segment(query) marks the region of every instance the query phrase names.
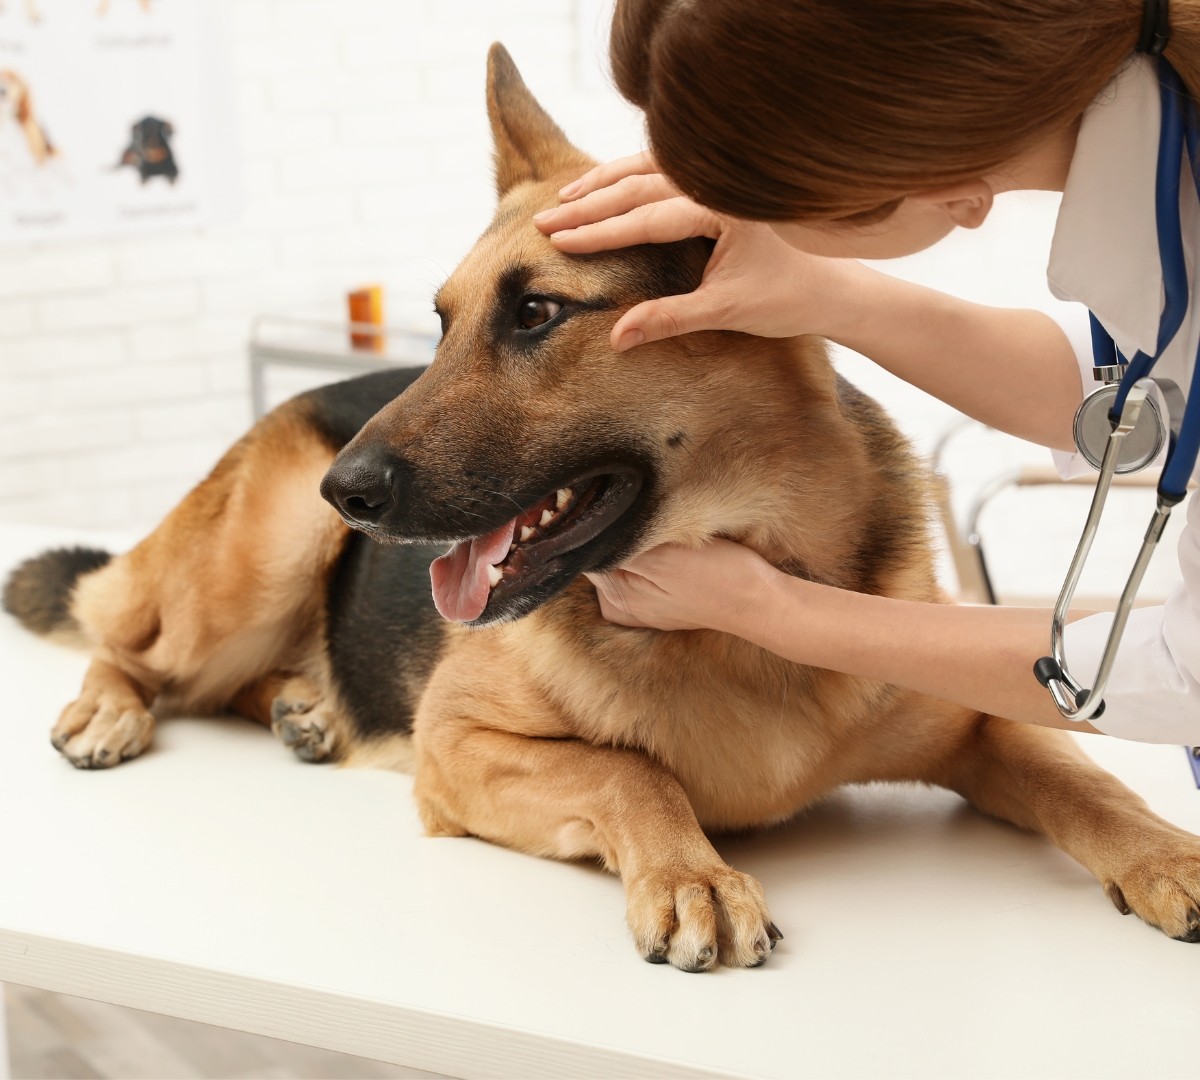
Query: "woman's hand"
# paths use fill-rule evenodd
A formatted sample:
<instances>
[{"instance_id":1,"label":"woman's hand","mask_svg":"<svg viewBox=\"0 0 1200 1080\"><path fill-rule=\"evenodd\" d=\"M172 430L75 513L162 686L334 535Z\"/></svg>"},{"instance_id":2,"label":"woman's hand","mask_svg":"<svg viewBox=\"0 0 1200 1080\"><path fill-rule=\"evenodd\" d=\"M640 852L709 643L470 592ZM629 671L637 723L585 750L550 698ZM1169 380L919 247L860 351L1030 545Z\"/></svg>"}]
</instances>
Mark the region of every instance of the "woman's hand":
<instances>
[{"instance_id":1,"label":"woman's hand","mask_svg":"<svg viewBox=\"0 0 1200 1080\"><path fill-rule=\"evenodd\" d=\"M720 216L681 195L658 169L648 151L596 167L560 192L563 204L534 216L535 223L561 251L586 253L648 243L662 243L703 236L717 240L700 285L694 293L649 300L630 309L614 326L611 337L613 348L620 352L643 343L700 330L735 330L768 338L828 333L834 315L851 297L850 278L859 264L844 260L820 258L796 250L780 238L769 225Z\"/></svg>"},{"instance_id":2,"label":"woman's hand","mask_svg":"<svg viewBox=\"0 0 1200 1080\"><path fill-rule=\"evenodd\" d=\"M635 557L619 569L606 574L587 574L597 589L602 614L608 621L627 626L672 630L709 628L734 633L755 617L765 591L782 574L755 552L732 541L714 538L697 549L667 543Z\"/></svg>"}]
</instances>

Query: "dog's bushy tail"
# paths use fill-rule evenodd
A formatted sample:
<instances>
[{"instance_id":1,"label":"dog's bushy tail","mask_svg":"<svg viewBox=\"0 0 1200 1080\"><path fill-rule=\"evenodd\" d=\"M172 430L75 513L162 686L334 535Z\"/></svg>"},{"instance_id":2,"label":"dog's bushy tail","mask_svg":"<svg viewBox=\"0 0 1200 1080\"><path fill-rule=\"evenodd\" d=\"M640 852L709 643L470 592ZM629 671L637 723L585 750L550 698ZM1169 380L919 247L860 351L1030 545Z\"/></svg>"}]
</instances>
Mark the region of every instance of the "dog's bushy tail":
<instances>
[{"instance_id":1,"label":"dog's bushy tail","mask_svg":"<svg viewBox=\"0 0 1200 1080\"><path fill-rule=\"evenodd\" d=\"M70 611L70 602L76 583L80 578L105 566L112 558L108 552L92 548L72 547L49 550L24 562L13 571L5 584L0 605L30 631L41 636L63 637L77 643L82 641L80 628Z\"/></svg>"}]
</instances>

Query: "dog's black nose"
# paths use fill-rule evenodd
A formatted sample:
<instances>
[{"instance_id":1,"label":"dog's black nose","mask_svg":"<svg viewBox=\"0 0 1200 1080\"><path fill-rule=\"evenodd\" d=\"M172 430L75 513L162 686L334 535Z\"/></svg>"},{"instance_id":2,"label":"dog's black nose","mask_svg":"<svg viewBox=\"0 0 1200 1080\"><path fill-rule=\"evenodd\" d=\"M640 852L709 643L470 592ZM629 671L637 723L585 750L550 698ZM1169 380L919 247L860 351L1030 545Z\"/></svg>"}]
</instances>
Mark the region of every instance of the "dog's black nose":
<instances>
[{"instance_id":1,"label":"dog's black nose","mask_svg":"<svg viewBox=\"0 0 1200 1080\"><path fill-rule=\"evenodd\" d=\"M403 465L385 451L369 447L348 454L344 452L337 457L323 479L320 487L321 495L339 511L349 524L360 524L368 527L378 525L395 504L397 483Z\"/></svg>"}]
</instances>

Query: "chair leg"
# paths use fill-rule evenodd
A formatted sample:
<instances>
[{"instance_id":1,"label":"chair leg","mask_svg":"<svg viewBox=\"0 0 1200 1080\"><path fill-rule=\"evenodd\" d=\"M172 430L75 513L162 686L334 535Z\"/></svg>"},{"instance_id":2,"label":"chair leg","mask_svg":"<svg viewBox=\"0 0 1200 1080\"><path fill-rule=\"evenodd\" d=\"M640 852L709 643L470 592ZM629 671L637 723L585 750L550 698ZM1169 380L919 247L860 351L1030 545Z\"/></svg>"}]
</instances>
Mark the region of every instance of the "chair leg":
<instances>
[{"instance_id":1,"label":"chair leg","mask_svg":"<svg viewBox=\"0 0 1200 1080\"><path fill-rule=\"evenodd\" d=\"M0 982L0 1080L10 1080L11 1075L7 1036L7 1016L4 984Z\"/></svg>"}]
</instances>

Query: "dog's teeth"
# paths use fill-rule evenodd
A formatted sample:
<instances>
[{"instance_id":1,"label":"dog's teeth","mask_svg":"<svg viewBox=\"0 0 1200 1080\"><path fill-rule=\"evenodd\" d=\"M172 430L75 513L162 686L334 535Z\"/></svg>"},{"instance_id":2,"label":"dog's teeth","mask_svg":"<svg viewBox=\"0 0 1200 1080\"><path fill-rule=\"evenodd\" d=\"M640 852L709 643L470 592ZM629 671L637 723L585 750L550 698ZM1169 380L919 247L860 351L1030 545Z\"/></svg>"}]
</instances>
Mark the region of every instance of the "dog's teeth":
<instances>
[{"instance_id":1,"label":"dog's teeth","mask_svg":"<svg viewBox=\"0 0 1200 1080\"><path fill-rule=\"evenodd\" d=\"M573 492L570 487L559 489L556 494L556 508L559 512L570 502L573 497Z\"/></svg>"},{"instance_id":2,"label":"dog's teeth","mask_svg":"<svg viewBox=\"0 0 1200 1080\"><path fill-rule=\"evenodd\" d=\"M543 510L539 524L544 527L550 524L554 520L555 514L548 509Z\"/></svg>"},{"instance_id":3,"label":"dog's teeth","mask_svg":"<svg viewBox=\"0 0 1200 1080\"><path fill-rule=\"evenodd\" d=\"M503 574L502 568L497 565L489 565L488 570L489 588L493 588L501 581Z\"/></svg>"},{"instance_id":4,"label":"dog's teeth","mask_svg":"<svg viewBox=\"0 0 1200 1080\"><path fill-rule=\"evenodd\" d=\"M526 542L532 538L535 534L534 528L527 526L522 526L520 534L520 542Z\"/></svg>"}]
</instances>

